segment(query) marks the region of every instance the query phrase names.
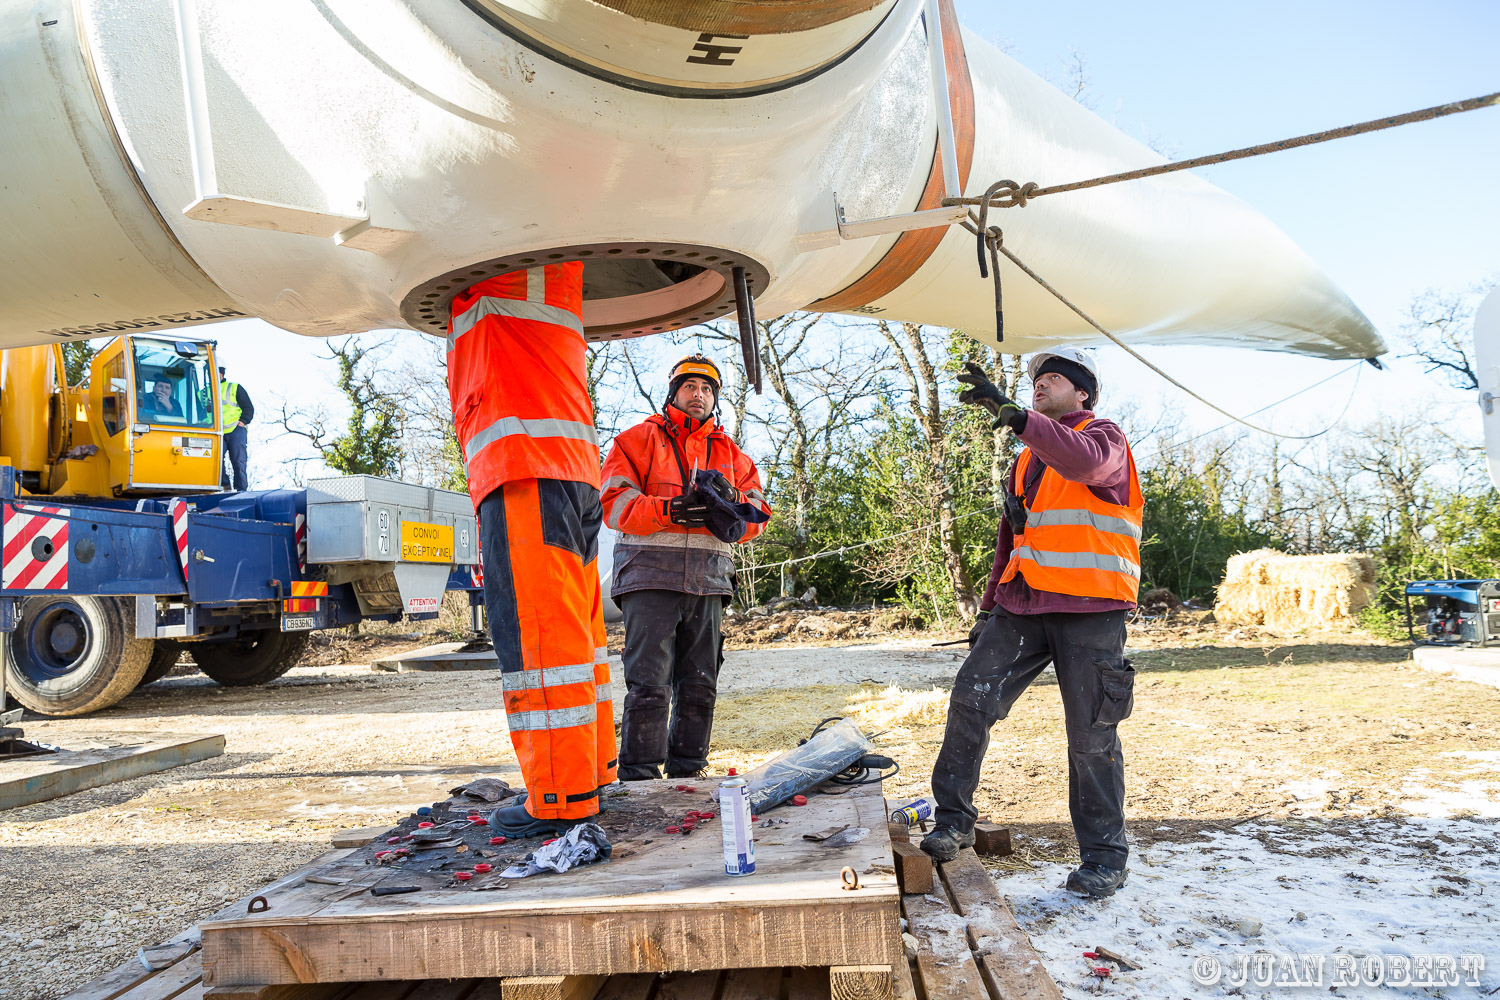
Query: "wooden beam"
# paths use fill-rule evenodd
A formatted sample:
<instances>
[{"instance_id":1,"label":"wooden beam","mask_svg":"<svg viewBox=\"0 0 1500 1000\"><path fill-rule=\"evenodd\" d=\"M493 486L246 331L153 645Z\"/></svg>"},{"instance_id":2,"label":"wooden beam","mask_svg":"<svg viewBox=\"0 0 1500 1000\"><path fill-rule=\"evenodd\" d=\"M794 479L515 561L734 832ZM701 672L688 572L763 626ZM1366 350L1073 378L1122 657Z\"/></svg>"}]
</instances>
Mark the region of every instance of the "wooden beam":
<instances>
[{"instance_id":1,"label":"wooden beam","mask_svg":"<svg viewBox=\"0 0 1500 1000\"><path fill-rule=\"evenodd\" d=\"M389 830L391 826L371 826L373 827L351 828L338 831L331 836L331 845L335 848L357 848L367 845Z\"/></svg>"},{"instance_id":2,"label":"wooden beam","mask_svg":"<svg viewBox=\"0 0 1500 1000\"><path fill-rule=\"evenodd\" d=\"M976 841L974 845L974 852L983 856L1007 856L1013 853L1011 836L1009 828L984 820L977 822L974 830Z\"/></svg>"},{"instance_id":3,"label":"wooden beam","mask_svg":"<svg viewBox=\"0 0 1500 1000\"><path fill-rule=\"evenodd\" d=\"M829 968L829 977L831 1000L895 1000L892 966L834 966Z\"/></svg>"},{"instance_id":4,"label":"wooden beam","mask_svg":"<svg viewBox=\"0 0 1500 1000\"><path fill-rule=\"evenodd\" d=\"M768 968L734 969L727 972L719 1000L780 1000L783 968Z\"/></svg>"},{"instance_id":5,"label":"wooden beam","mask_svg":"<svg viewBox=\"0 0 1500 1000\"><path fill-rule=\"evenodd\" d=\"M941 881L935 881L930 894L903 896L903 907L906 913L909 931L919 942L916 963L924 994L929 1000L990 1000L963 928L963 921L956 918Z\"/></svg>"},{"instance_id":6,"label":"wooden beam","mask_svg":"<svg viewBox=\"0 0 1500 1000\"><path fill-rule=\"evenodd\" d=\"M896 963L893 969L896 1000L918 1000L910 961L904 958L900 962Z\"/></svg>"},{"instance_id":7,"label":"wooden beam","mask_svg":"<svg viewBox=\"0 0 1500 1000\"><path fill-rule=\"evenodd\" d=\"M978 958L978 967L987 986L994 995L1009 1000L1062 1000L1062 994L989 876L971 850L963 850L955 860L940 866L942 884L947 890L957 912L964 917L970 944Z\"/></svg>"},{"instance_id":8,"label":"wooden beam","mask_svg":"<svg viewBox=\"0 0 1500 1000\"><path fill-rule=\"evenodd\" d=\"M829 979L826 968L814 967L795 967L788 970L787 984L787 1000L830 1000L831 996Z\"/></svg>"},{"instance_id":9,"label":"wooden beam","mask_svg":"<svg viewBox=\"0 0 1500 1000\"><path fill-rule=\"evenodd\" d=\"M172 1000L201 982L201 972L198 955L194 954L167 969L160 971L154 976L120 996L120 1000Z\"/></svg>"},{"instance_id":10,"label":"wooden beam","mask_svg":"<svg viewBox=\"0 0 1500 1000\"><path fill-rule=\"evenodd\" d=\"M934 867L931 858L917 847L907 842L897 842L892 844L897 880L903 894L925 894L931 890L934 876Z\"/></svg>"},{"instance_id":11,"label":"wooden beam","mask_svg":"<svg viewBox=\"0 0 1500 1000\"><path fill-rule=\"evenodd\" d=\"M224 752L225 740L223 735L128 732L85 734L83 742L93 741L97 746L69 750L66 746L58 753L23 758L0 765L0 810L48 800L75 792L125 780L218 756ZM64 739L64 743L78 742L72 739Z\"/></svg>"},{"instance_id":12,"label":"wooden beam","mask_svg":"<svg viewBox=\"0 0 1500 1000\"><path fill-rule=\"evenodd\" d=\"M608 977L604 975L576 975L572 976L543 976L509 977L502 980L500 986L500 1000L593 1000Z\"/></svg>"},{"instance_id":13,"label":"wooden beam","mask_svg":"<svg viewBox=\"0 0 1500 1000\"><path fill-rule=\"evenodd\" d=\"M654 974L638 974L621 974L609 976L595 1000L646 1000L655 985L657 978Z\"/></svg>"}]
</instances>

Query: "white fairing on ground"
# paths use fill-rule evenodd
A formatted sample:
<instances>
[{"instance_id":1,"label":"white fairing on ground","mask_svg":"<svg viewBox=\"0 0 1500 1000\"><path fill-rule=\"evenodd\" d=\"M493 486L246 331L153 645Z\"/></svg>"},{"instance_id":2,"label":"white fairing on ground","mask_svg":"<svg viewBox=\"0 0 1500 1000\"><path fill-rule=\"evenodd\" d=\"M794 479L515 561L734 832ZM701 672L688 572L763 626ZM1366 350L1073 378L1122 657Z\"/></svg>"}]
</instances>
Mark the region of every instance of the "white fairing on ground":
<instances>
[{"instance_id":1,"label":"white fairing on ground","mask_svg":"<svg viewBox=\"0 0 1500 1000\"><path fill-rule=\"evenodd\" d=\"M1478 398L1482 419L1487 460L1492 482L1500 489L1500 286L1487 295L1476 313L1474 325L1475 367L1478 384Z\"/></svg>"},{"instance_id":2,"label":"white fairing on ground","mask_svg":"<svg viewBox=\"0 0 1500 1000\"><path fill-rule=\"evenodd\" d=\"M746 265L762 318L824 301L874 269L896 237L865 238L810 251L798 235L832 228L835 193L852 221L914 210L932 165L937 125L919 0L849 3L841 20L801 32L749 36L740 68L715 85L691 54L702 35L619 15L631 3L368 0L0 0L0 299L0 347L253 315L300 334L323 336L402 326L440 334L447 298L480 275L564 255L593 260L585 317L591 338L640 335L726 314L723 276L712 270L661 288L636 284L631 259ZM997 214L1008 246L1106 326L1134 343L1239 345L1339 358L1379 356L1386 348L1363 314L1287 237L1251 208L1196 177L1181 174L1048 198ZM971 196L1001 177L1055 183L1160 162L1159 158L974 36L963 35L975 106ZM891 289L838 310L959 328L993 341L992 292L975 267L972 238L955 227L921 266ZM1006 263L1007 351L1098 338ZM179 16L194 10L203 66L196 137L188 127L193 75L184 76ZM611 45L602 47L587 16L610 17ZM201 191L206 157L217 190Z\"/></svg>"},{"instance_id":3,"label":"white fairing on ground","mask_svg":"<svg viewBox=\"0 0 1500 1000\"><path fill-rule=\"evenodd\" d=\"M619 533L609 527L601 527L599 531L597 565L602 587L604 620L608 622L620 621L623 617L622 613L610 596L610 592L613 580L614 547Z\"/></svg>"}]
</instances>

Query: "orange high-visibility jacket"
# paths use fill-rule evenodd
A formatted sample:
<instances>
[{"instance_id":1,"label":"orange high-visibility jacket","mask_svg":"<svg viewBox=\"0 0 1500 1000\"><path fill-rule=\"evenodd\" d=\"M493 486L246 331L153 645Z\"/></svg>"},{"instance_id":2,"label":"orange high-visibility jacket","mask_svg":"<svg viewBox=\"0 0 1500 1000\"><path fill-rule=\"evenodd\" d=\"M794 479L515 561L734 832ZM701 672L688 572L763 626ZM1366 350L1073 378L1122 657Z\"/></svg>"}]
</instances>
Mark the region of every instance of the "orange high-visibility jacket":
<instances>
[{"instance_id":1,"label":"orange high-visibility jacket","mask_svg":"<svg viewBox=\"0 0 1500 1000\"><path fill-rule=\"evenodd\" d=\"M464 455L470 493L476 508L488 494L505 483L525 479L558 479L599 485L599 452L585 373L586 348L581 317L583 263L571 262L510 273L482 281L453 300L447 358L455 428Z\"/></svg>"},{"instance_id":2,"label":"orange high-visibility jacket","mask_svg":"<svg viewBox=\"0 0 1500 1000\"><path fill-rule=\"evenodd\" d=\"M706 529L672 524L667 511L668 501L691 488L692 469L718 469L738 492L740 501L752 504L771 514L755 464L712 420L697 421L671 405L664 414L656 414L617 435L603 467L603 502L605 525L619 532L614 551L612 597L637 590L660 589L700 595L733 593L731 547ZM749 524L742 543L761 533L765 524Z\"/></svg>"},{"instance_id":3,"label":"orange high-visibility jacket","mask_svg":"<svg viewBox=\"0 0 1500 1000\"><path fill-rule=\"evenodd\" d=\"M1138 593L1140 574L1140 552L1144 501L1133 458L1127 446L1129 489L1127 503L1121 506L1101 500L1088 486L1067 480L1049 466L1043 473L1034 502L1028 511L1025 529L1017 537L1000 583L1011 581L1018 572L1033 589L1055 593L1135 602ZM1024 484L1032 453L1027 447L1017 459L1014 482ZM1073 429L1080 430L1090 421L1086 420Z\"/></svg>"}]
</instances>

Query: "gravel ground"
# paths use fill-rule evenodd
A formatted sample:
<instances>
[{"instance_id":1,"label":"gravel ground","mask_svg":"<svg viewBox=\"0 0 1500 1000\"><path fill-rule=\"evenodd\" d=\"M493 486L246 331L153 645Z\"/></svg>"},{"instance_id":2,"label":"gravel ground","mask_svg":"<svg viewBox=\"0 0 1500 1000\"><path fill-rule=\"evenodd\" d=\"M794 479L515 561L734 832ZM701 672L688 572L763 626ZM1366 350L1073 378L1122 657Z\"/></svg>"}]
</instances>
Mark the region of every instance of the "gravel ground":
<instances>
[{"instance_id":1,"label":"gravel ground","mask_svg":"<svg viewBox=\"0 0 1500 1000\"><path fill-rule=\"evenodd\" d=\"M355 665L300 667L266 689L222 689L199 675L167 677L103 713L80 719L26 721L27 735L45 741L118 730L225 734L222 757L0 814L0 879L6 887L0 998L55 998L327 850L333 830L393 821L476 774L515 775L496 672L389 674ZM1138 670L1136 715L1121 729L1127 752L1127 812L1136 845L1191 841L1257 817L1375 823L1400 814L1500 813L1500 692L1414 670L1404 649L1354 636L1283 638L1203 627L1161 628L1148 623L1131 633ZM752 764L790 746L825 715L851 714L904 764L888 795L921 795L941 738L947 685L962 656L962 647L933 649L927 636L829 648L786 642L727 654L712 754L715 766ZM979 803L1011 826L1030 864L1066 864L1073 849L1066 819L1066 760L1055 681L1045 675L994 733Z\"/></svg>"}]
</instances>

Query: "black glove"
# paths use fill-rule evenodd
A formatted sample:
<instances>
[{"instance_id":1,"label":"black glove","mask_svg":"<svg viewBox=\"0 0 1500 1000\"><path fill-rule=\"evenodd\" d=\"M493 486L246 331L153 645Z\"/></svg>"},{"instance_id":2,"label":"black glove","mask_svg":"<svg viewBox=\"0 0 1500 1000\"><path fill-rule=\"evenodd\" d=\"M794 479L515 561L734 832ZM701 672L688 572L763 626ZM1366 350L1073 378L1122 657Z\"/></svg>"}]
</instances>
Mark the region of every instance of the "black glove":
<instances>
[{"instance_id":1,"label":"black glove","mask_svg":"<svg viewBox=\"0 0 1500 1000\"><path fill-rule=\"evenodd\" d=\"M986 623L990 616L989 612L981 610L977 614L975 623L971 629L968 638L968 646L972 649L979 637Z\"/></svg>"},{"instance_id":2,"label":"black glove","mask_svg":"<svg viewBox=\"0 0 1500 1000\"><path fill-rule=\"evenodd\" d=\"M1027 410L1004 395L988 377L982 368L973 362L965 362L966 373L958 375L957 380L971 387L962 391L958 398L961 403L982 406L996 417L994 426L1007 425L1018 434L1026 427Z\"/></svg>"},{"instance_id":3,"label":"black glove","mask_svg":"<svg viewBox=\"0 0 1500 1000\"><path fill-rule=\"evenodd\" d=\"M670 499L666 505L667 515L671 523L689 527L702 527L706 526L709 509L695 490Z\"/></svg>"},{"instance_id":4,"label":"black glove","mask_svg":"<svg viewBox=\"0 0 1500 1000\"><path fill-rule=\"evenodd\" d=\"M721 472L713 470L708 478L708 486L719 496L730 504L741 502L738 492Z\"/></svg>"}]
</instances>

